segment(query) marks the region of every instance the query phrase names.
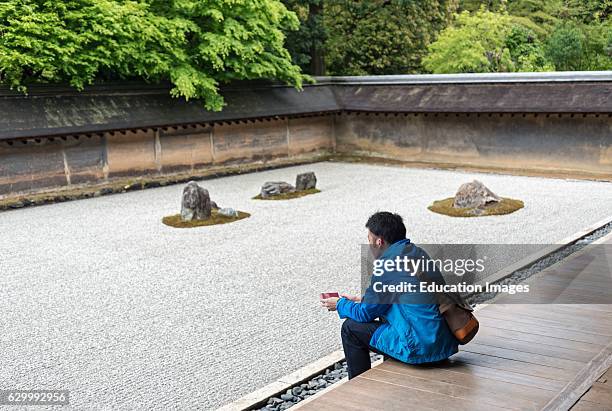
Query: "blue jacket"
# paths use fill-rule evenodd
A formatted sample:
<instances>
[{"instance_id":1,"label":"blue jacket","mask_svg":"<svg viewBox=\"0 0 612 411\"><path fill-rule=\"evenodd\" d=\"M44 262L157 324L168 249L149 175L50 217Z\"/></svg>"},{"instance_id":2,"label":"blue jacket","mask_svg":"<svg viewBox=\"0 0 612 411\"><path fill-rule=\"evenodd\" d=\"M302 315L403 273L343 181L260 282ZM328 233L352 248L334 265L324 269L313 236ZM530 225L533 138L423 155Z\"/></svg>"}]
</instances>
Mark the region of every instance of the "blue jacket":
<instances>
[{"instance_id":1,"label":"blue jacket","mask_svg":"<svg viewBox=\"0 0 612 411\"><path fill-rule=\"evenodd\" d=\"M439 306L428 296L409 293L402 295L394 293L394 297L400 298L393 303L391 299L382 297L380 293L374 292L374 282L392 283L402 281L415 283L418 291L419 279L408 272L401 273L386 271L380 276L372 276L372 281L365 293L361 303L355 303L345 298L338 299L337 310L340 318L350 318L358 322L370 322L380 317L384 322L376 331L369 342L371 346L392 357L403 362L416 364L444 360L458 351L458 342L453 335L439 311ZM405 249L411 240L405 239L395 243L388 248L380 258L393 260L398 256L406 255L412 258L417 258L427 255L422 249L416 246L410 248L409 254L405 254ZM382 301L382 303L369 303L373 301Z\"/></svg>"}]
</instances>

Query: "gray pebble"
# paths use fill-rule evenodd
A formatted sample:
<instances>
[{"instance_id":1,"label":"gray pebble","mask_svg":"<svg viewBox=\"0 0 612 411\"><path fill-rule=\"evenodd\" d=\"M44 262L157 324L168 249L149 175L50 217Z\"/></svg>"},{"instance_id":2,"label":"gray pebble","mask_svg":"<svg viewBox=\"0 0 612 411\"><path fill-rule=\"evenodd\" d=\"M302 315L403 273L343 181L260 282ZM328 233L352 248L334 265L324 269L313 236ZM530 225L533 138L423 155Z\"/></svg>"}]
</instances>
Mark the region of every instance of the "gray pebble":
<instances>
[{"instance_id":1,"label":"gray pebble","mask_svg":"<svg viewBox=\"0 0 612 411\"><path fill-rule=\"evenodd\" d=\"M279 397L284 401L290 401L293 397L293 395L291 394L283 394Z\"/></svg>"}]
</instances>

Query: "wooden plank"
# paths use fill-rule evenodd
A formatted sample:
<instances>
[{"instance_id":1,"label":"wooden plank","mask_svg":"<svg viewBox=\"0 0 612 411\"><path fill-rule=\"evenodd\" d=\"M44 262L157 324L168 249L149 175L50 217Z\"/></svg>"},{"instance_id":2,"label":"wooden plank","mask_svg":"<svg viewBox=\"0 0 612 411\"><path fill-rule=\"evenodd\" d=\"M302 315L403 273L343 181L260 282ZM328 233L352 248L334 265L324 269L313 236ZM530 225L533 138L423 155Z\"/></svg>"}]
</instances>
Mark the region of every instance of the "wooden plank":
<instances>
[{"instance_id":1,"label":"wooden plank","mask_svg":"<svg viewBox=\"0 0 612 411\"><path fill-rule=\"evenodd\" d=\"M531 287L529 293L523 293L512 295L504 294L496 300L497 303L512 304L556 304L560 303L567 304L585 304L589 303L608 304L611 299L608 293L604 292L586 292L552 284L546 284L539 288Z\"/></svg>"},{"instance_id":2,"label":"wooden plank","mask_svg":"<svg viewBox=\"0 0 612 411\"><path fill-rule=\"evenodd\" d=\"M556 305L532 304L527 309L525 305L503 304L491 304L487 310L487 315L491 313L502 313L510 315L515 315L531 319L548 321L567 324L573 328L580 330L590 325L582 323L586 316L598 324L612 330L612 315L605 313L596 313L592 311L585 313L585 311L576 309L562 310Z\"/></svg>"},{"instance_id":3,"label":"wooden plank","mask_svg":"<svg viewBox=\"0 0 612 411\"><path fill-rule=\"evenodd\" d=\"M553 328L542 325L530 324L526 324L510 321L500 321L488 318L482 315L478 316L481 327L491 327L522 332L526 332L539 335L559 338L573 341L590 343L595 344L605 344L609 337L573 331Z\"/></svg>"},{"instance_id":4,"label":"wooden plank","mask_svg":"<svg viewBox=\"0 0 612 411\"><path fill-rule=\"evenodd\" d=\"M476 365L483 366L499 370L509 371L513 373L539 377L560 382L567 382L571 377L567 371L559 369L515 360L462 351L453 357L454 359Z\"/></svg>"},{"instance_id":5,"label":"wooden plank","mask_svg":"<svg viewBox=\"0 0 612 411\"><path fill-rule=\"evenodd\" d=\"M592 303L594 304L582 304L578 305L568 304L564 304L554 305L563 308L574 308L577 310L584 310L586 311L607 314L612 313L612 305L608 304L598 304Z\"/></svg>"},{"instance_id":6,"label":"wooden plank","mask_svg":"<svg viewBox=\"0 0 612 411\"><path fill-rule=\"evenodd\" d=\"M492 310L484 310L478 314L478 318L487 318L495 320L526 324L544 326L554 329L583 333L606 337L612 337L612 326L605 326L592 319L583 317L578 325L576 321L570 321L570 319L563 321L559 317L552 319L533 318L521 313L510 314Z\"/></svg>"},{"instance_id":7,"label":"wooden plank","mask_svg":"<svg viewBox=\"0 0 612 411\"><path fill-rule=\"evenodd\" d=\"M575 260L559 266L554 266L556 268L541 272L540 277L552 277L564 280L573 279L578 279L585 282L587 284L600 282L607 283L610 279L610 271L611 267L608 262L592 260L587 263Z\"/></svg>"},{"instance_id":8,"label":"wooden plank","mask_svg":"<svg viewBox=\"0 0 612 411\"><path fill-rule=\"evenodd\" d=\"M511 306L515 305L521 307L529 307L528 310L533 313L548 312L555 314L571 314L579 316L584 316L584 318L593 318L606 320L610 320L610 314L612 314L612 305L606 304L604 305L611 308L606 310L599 308L603 305L597 304L489 304L502 308L505 306Z\"/></svg>"},{"instance_id":9,"label":"wooden plank","mask_svg":"<svg viewBox=\"0 0 612 411\"><path fill-rule=\"evenodd\" d=\"M591 353L594 355L602 349L603 344L595 344L569 340L557 337L546 336L538 334L511 330L506 330L499 328L487 326L480 328L478 335L486 335L500 338L504 338L519 341L529 342L535 344L540 344L565 348L575 350L579 350Z\"/></svg>"},{"instance_id":10,"label":"wooden plank","mask_svg":"<svg viewBox=\"0 0 612 411\"><path fill-rule=\"evenodd\" d=\"M439 410L444 407L453 406L453 409L462 410L488 410L484 405L464 400L459 400L452 397L411 389L397 385L384 383L359 376L337 388L330 391L324 396L301 407L299 411L340 410L379 410L404 411L408 408L416 410Z\"/></svg>"},{"instance_id":11,"label":"wooden plank","mask_svg":"<svg viewBox=\"0 0 612 411\"><path fill-rule=\"evenodd\" d=\"M496 296L495 303L504 304L544 304L548 305L557 304L576 304L576 305L589 303L606 304L610 303L610 296L602 294L589 296L580 295L575 293L564 292L564 289L552 290L553 289L547 291L530 289L530 293L523 293L512 295L504 294L497 297Z\"/></svg>"},{"instance_id":12,"label":"wooden plank","mask_svg":"<svg viewBox=\"0 0 612 411\"><path fill-rule=\"evenodd\" d=\"M588 401L579 401L576 405L571 408L572 411L611 411L612 407L595 403L592 403Z\"/></svg>"},{"instance_id":13,"label":"wooden plank","mask_svg":"<svg viewBox=\"0 0 612 411\"><path fill-rule=\"evenodd\" d=\"M593 352L571 349L557 346L538 343L532 343L525 341L503 338L496 338L483 333L479 333L472 342L466 345L466 349L470 347L474 344L479 344L530 353L548 356L549 357L570 360L580 362L584 364L588 363L593 356Z\"/></svg>"},{"instance_id":14,"label":"wooden plank","mask_svg":"<svg viewBox=\"0 0 612 411\"><path fill-rule=\"evenodd\" d=\"M585 363L549 356L498 347L473 342L462 348L462 351L480 354L500 358L504 358L531 364L541 365L562 370L574 371L576 372L582 369Z\"/></svg>"},{"instance_id":15,"label":"wooden plank","mask_svg":"<svg viewBox=\"0 0 612 411\"><path fill-rule=\"evenodd\" d=\"M493 407L501 405L510 408L515 408L535 410L546 403L539 404L522 396L517 398L515 390L514 395L498 389L502 384L490 384L490 380L481 379L481 384L468 387L464 385L448 383L431 378L421 378L405 374L386 371L379 369L374 369L365 376L370 379L386 383L390 383L405 387L424 391L436 394L441 394L460 399L480 402ZM512 386L516 391L517 386Z\"/></svg>"},{"instance_id":16,"label":"wooden plank","mask_svg":"<svg viewBox=\"0 0 612 411\"><path fill-rule=\"evenodd\" d=\"M538 279L536 283L530 284L529 294L535 291L540 293L544 291L555 295L560 289L564 292L587 297L590 295L597 296L597 298L609 297L609 293L607 291L612 284L612 280L596 282L589 284L577 278L567 279L560 278L558 275L547 275ZM585 300L585 304L590 302L593 300Z\"/></svg>"},{"instance_id":17,"label":"wooden plank","mask_svg":"<svg viewBox=\"0 0 612 411\"><path fill-rule=\"evenodd\" d=\"M607 336L612 335L612 318L599 319L579 313L574 315L566 313L559 313L549 312L548 315L519 310L514 311L506 310L496 310L494 307L481 314L483 316L512 322L517 321L527 323L544 325L555 328L561 328L581 332L587 332Z\"/></svg>"},{"instance_id":18,"label":"wooden plank","mask_svg":"<svg viewBox=\"0 0 612 411\"><path fill-rule=\"evenodd\" d=\"M354 397L359 397L364 392L369 392L375 399L378 403L372 404L375 408L369 407L364 409L382 409L386 410L391 409L390 406L401 405L401 410L411 409L434 408L438 410L443 409L447 409L473 411L481 410L486 411L490 411L491 406L480 401L471 401L438 393L434 393L402 386L397 384L385 383L371 379L365 376L360 376L355 379L355 384L344 384L345 391L351 388L350 394ZM516 409L518 408L498 405L498 409ZM403 399L403 401L391 401L395 398ZM384 391L384 395L380 394Z\"/></svg>"},{"instance_id":19,"label":"wooden plank","mask_svg":"<svg viewBox=\"0 0 612 411\"><path fill-rule=\"evenodd\" d=\"M587 392L581 399L581 401L584 400L603 405L607 405L612 409L612 388L603 386L603 384L599 384L595 383Z\"/></svg>"},{"instance_id":20,"label":"wooden plank","mask_svg":"<svg viewBox=\"0 0 612 411\"><path fill-rule=\"evenodd\" d=\"M492 367L488 364L473 362L466 360L455 355L451 361L451 366L454 371L472 374L482 377L523 385L540 388L541 389L557 391L564 386L564 382L529 374L521 373L506 369ZM461 367L455 367L459 363Z\"/></svg>"},{"instance_id":21,"label":"wooden plank","mask_svg":"<svg viewBox=\"0 0 612 411\"><path fill-rule=\"evenodd\" d=\"M609 369L612 364L612 341L580 371L543 409L543 411L549 411L561 409L568 409L577 402L580 397L594 384L597 379Z\"/></svg>"},{"instance_id":22,"label":"wooden plank","mask_svg":"<svg viewBox=\"0 0 612 411\"><path fill-rule=\"evenodd\" d=\"M606 291L612 287L612 280L605 282L600 282L588 284L579 279L563 280L556 277L547 276L537 282L537 288L534 284L530 286L529 294L536 292L542 293L542 291L556 293L560 291L564 294L585 297L584 304L595 301L605 300L606 296L608 299L605 303L611 303L609 293ZM589 297L596 297L598 300L589 299Z\"/></svg>"},{"instance_id":23,"label":"wooden plank","mask_svg":"<svg viewBox=\"0 0 612 411\"><path fill-rule=\"evenodd\" d=\"M539 388L532 384L540 381L521 379L518 384L514 375L504 372L493 375L490 369L483 368L489 373L481 372L482 368L468 364L458 362L452 363L448 366L440 366L436 367L428 366L410 366L392 360L388 360L376 368L380 371L396 373L412 378L428 379L471 388L478 388L484 386L503 394L508 395L512 395L519 391L524 398L533 402L540 403L547 403L554 394L554 388Z\"/></svg>"}]
</instances>

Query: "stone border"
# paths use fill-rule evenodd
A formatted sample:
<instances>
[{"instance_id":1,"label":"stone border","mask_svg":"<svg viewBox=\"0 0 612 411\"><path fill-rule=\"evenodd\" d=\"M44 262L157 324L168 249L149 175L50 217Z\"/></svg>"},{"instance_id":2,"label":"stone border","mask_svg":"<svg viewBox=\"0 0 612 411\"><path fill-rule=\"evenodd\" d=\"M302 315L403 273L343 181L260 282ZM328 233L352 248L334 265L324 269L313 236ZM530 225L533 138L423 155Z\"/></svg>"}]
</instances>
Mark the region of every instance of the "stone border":
<instances>
[{"instance_id":1,"label":"stone border","mask_svg":"<svg viewBox=\"0 0 612 411\"><path fill-rule=\"evenodd\" d=\"M271 397L279 395L289 389L306 381L319 374L323 373L326 369L334 366L334 364L344 360L344 354L342 350L338 350L299 369L294 372L279 378L275 381L228 404L219 408L219 411L232 411L247 410L255 408L259 406L265 406L267 400Z\"/></svg>"}]
</instances>

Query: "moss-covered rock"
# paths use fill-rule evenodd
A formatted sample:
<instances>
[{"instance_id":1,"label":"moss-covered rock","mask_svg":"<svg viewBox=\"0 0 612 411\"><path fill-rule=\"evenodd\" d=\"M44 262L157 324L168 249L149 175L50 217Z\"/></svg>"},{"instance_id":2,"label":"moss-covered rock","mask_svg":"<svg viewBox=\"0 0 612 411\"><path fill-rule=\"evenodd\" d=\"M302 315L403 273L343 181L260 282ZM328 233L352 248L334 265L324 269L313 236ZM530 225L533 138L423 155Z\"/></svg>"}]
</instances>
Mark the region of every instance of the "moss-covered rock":
<instances>
[{"instance_id":1,"label":"moss-covered rock","mask_svg":"<svg viewBox=\"0 0 612 411\"><path fill-rule=\"evenodd\" d=\"M436 201L428 207L429 210L439 214L455 217L472 217L509 214L518 210L524 207L524 203L522 201L514 199L502 197L500 202L493 202L483 207L473 208L459 208L453 207L454 199L453 197L442 200Z\"/></svg>"}]
</instances>

